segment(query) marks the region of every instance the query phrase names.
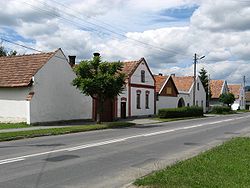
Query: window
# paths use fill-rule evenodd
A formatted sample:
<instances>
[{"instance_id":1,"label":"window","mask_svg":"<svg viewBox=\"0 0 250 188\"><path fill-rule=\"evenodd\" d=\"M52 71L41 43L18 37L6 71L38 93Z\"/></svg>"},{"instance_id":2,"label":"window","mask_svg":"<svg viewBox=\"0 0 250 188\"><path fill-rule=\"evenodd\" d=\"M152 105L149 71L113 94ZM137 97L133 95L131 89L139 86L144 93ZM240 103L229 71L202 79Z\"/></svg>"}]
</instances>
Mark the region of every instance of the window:
<instances>
[{"instance_id":1,"label":"window","mask_svg":"<svg viewBox=\"0 0 250 188\"><path fill-rule=\"evenodd\" d=\"M196 106L198 106L198 99L196 102Z\"/></svg>"},{"instance_id":2,"label":"window","mask_svg":"<svg viewBox=\"0 0 250 188\"><path fill-rule=\"evenodd\" d=\"M187 103L187 107L191 106L189 105L191 104Z\"/></svg>"},{"instance_id":3,"label":"window","mask_svg":"<svg viewBox=\"0 0 250 188\"><path fill-rule=\"evenodd\" d=\"M171 87L167 87L166 90L166 94L167 94L171 95L172 93L172 88Z\"/></svg>"},{"instance_id":4,"label":"window","mask_svg":"<svg viewBox=\"0 0 250 188\"><path fill-rule=\"evenodd\" d=\"M203 107L203 99L201 102L201 107Z\"/></svg>"},{"instance_id":5,"label":"window","mask_svg":"<svg viewBox=\"0 0 250 188\"><path fill-rule=\"evenodd\" d=\"M140 100L141 96L141 91L139 90L137 90L136 103L137 109L140 109L141 108L141 104Z\"/></svg>"},{"instance_id":6,"label":"window","mask_svg":"<svg viewBox=\"0 0 250 188\"><path fill-rule=\"evenodd\" d=\"M197 89L199 92L199 83L197 83Z\"/></svg>"},{"instance_id":7,"label":"window","mask_svg":"<svg viewBox=\"0 0 250 188\"><path fill-rule=\"evenodd\" d=\"M141 70L141 82L144 83L145 83L145 71L143 70Z\"/></svg>"},{"instance_id":8,"label":"window","mask_svg":"<svg viewBox=\"0 0 250 188\"><path fill-rule=\"evenodd\" d=\"M146 90L145 99L145 108L148 109L149 109L149 93L151 92L147 91Z\"/></svg>"}]
</instances>

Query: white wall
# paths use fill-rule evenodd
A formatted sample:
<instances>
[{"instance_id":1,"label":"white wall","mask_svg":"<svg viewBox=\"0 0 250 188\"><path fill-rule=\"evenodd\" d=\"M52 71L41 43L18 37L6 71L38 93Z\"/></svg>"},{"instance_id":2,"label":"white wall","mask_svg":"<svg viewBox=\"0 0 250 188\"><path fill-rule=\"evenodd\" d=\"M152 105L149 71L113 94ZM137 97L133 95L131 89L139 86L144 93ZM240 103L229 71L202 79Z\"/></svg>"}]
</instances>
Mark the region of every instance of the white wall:
<instances>
[{"instance_id":1,"label":"white wall","mask_svg":"<svg viewBox=\"0 0 250 188\"><path fill-rule=\"evenodd\" d=\"M153 115L154 113L154 89L143 88L139 88L133 87L131 89L131 116L138 116L149 115ZM137 109L137 105L136 101L137 95L137 90L140 90L141 92L141 108L139 109ZM149 109L146 109L146 99L145 101L146 95L146 91L149 91Z\"/></svg>"},{"instance_id":2,"label":"white wall","mask_svg":"<svg viewBox=\"0 0 250 188\"><path fill-rule=\"evenodd\" d=\"M30 88L26 87L21 87L19 88L0 88L0 121L3 120L7 120L11 122L25 122L27 121L28 109L28 101L26 101L26 98L29 92Z\"/></svg>"},{"instance_id":3,"label":"white wall","mask_svg":"<svg viewBox=\"0 0 250 188\"><path fill-rule=\"evenodd\" d=\"M117 117L120 118L121 116L121 102L126 102L126 117L130 116L129 115L128 109L129 107L128 92L128 88L127 83L125 87L125 88L121 94L119 95L117 99L118 99L117 102ZM121 98L124 98L122 97L126 98L126 101L122 101Z\"/></svg>"},{"instance_id":4,"label":"white wall","mask_svg":"<svg viewBox=\"0 0 250 188\"><path fill-rule=\"evenodd\" d=\"M35 93L31 101L30 108L30 119L31 123L41 122L58 121L63 120L86 119L92 119L92 101L91 97L87 97L80 93L81 92L71 85L72 80L75 78L75 74L63 55L61 51L58 51L56 55L52 58L40 69L34 77L34 85L32 89Z\"/></svg>"},{"instance_id":5,"label":"white wall","mask_svg":"<svg viewBox=\"0 0 250 188\"><path fill-rule=\"evenodd\" d=\"M178 97L166 96L159 96L159 100L157 101L156 102L156 113L158 113L158 110L164 108L177 108L178 102L179 97L178 99Z\"/></svg>"},{"instance_id":6,"label":"white wall","mask_svg":"<svg viewBox=\"0 0 250 188\"><path fill-rule=\"evenodd\" d=\"M154 86L154 80L151 75L146 66L146 63L145 62L141 62L140 64L135 71L131 77L131 83L146 85L150 85ZM145 81L144 83L142 82L141 81L141 70L144 70L145 72Z\"/></svg>"},{"instance_id":7,"label":"white wall","mask_svg":"<svg viewBox=\"0 0 250 188\"><path fill-rule=\"evenodd\" d=\"M199 78L197 78L196 83L197 85L199 82L199 91L197 86L196 84L195 101L196 104L196 101L198 101L198 105L199 107L203 107L203 110L205 113L206 109L206 95L205 90ZM178 91L180 92L178 96L179 100L181 98L183 98L185 102L185 105L186 107L188 102L190 107L191 106L193 105L193 84L189 92L184 92ZM203 104L202 106L202 102L203 100Z\"/></svg>"}]
</instances>

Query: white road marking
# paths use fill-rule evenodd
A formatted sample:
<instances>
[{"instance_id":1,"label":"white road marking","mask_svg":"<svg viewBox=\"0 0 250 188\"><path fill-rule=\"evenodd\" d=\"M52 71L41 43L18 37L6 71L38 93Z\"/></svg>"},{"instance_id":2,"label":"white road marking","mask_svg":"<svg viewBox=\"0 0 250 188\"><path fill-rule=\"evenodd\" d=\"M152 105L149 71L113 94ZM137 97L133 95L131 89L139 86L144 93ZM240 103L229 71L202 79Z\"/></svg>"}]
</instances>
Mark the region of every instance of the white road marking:
<instances>
[{"instance_id":1,"label":"white road marking","mask_svg":"<svg viewBox=\"0 0 250 188\"><path fill-rule=\"evenodd\" d=\"M181 130L185 130L194 128L201 127L207 125L212 125L225 122L241 119L248 117L250 117L250 115L248 116L235 118L217 121L206 123L198 124L196 125L183 127L172 129L161 131L154 132L150 133L136 135L122 138L118 139L113 139L101 142L89 144L86 144L68 148L61 149L50 151L21 156L19 157L0 160L0 165L10 163L21 161L22 161L28 158L45 155L48 154L62 152L68 152L78 150L95 147L99 146L106 145L114 143L122 142L127 140L135 138L153 136L173 132Z\"/></svg>"}]
</instances>

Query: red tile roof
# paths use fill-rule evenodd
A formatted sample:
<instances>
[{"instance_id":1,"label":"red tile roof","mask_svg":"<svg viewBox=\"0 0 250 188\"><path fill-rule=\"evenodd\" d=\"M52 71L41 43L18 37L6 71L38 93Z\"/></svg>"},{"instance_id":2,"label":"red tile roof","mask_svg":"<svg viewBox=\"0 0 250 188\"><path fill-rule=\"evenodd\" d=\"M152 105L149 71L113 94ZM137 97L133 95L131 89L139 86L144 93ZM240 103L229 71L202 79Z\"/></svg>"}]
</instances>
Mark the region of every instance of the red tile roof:
<instances>
[{"instance_id":1,"label":"red tile roof","mask_svg":"<svg viewBox=\"0 0 250 188\"><path fill-rule=\"evenodd\" d=\"M250 102L250 92L248 91L246 91L245 95L247 103L248 102Z\"/></svg>"},{"instance_id":2,"label":"red tile roof","mask_svg":"<svg viewBox=\"0 0 250 188\"><path fill-rule=\"evenodd\" d=\"M136 61L127 61L123 62L123 66L124 64L122 71L124 73L129 76L131 76L139 65L143 59L142 57L140 60Z\"/></svg>"},{"instance_id":3,"label":"red tile roof","mask_svg":"<svg viewBox=\"0 0 250 188\"><path fill-rule=\"evenodd\" d=\"M0 87L17 87L28 86L32 80L32 76L34 76L39 69L57 52L51 52L49 53L32 54L28 55L21 55L4 57L0 57Z\"/></svg>"},{"instance_id":4,"label":"red tile roof","mask_svg":"<svg viewBox=\"0 0 250 188\"><path fill-rule=\"evenodd\" d=\"M233 84L235 85L230 84L232 85L228 85L229 91L230 93L234 94L235 98L238 99L239 98L241 85L239 84Z\"/></svg>"},{"instance_id":5,"label":"red tile roof","mask_svg":"<svg viewBox=\"0 0 250 188\"><path fill-rule=\"evenodd\" d=\"M169 76L154 75L154 76L156 83L156 92L158 92L159 94L159 92L168 78Z\"/></svg>"},{"instance_id":6,"label":"red tile roof","mask_svg":"<svg viewBox=\"0 0 250 188\"><path fill-rule=\"evenodd\" d=\"M187 92L189 91L193 83L193 76L181 76L183 77L176 76L172 76L174 82L178 90L178 91L182 91Z\"/></svg>"},{"instance_id":7,"label":"red tile roof","mask_svg":"<svg viewBox=\"0 0 250 188\"><path fill-rule=\"evenodd\" d=\"M210 84L209 82L211 94L211 98L215 98L215 99L220 97L222 89L224 82L224 80L210 80Z\"/></svg>"}]
</instances>

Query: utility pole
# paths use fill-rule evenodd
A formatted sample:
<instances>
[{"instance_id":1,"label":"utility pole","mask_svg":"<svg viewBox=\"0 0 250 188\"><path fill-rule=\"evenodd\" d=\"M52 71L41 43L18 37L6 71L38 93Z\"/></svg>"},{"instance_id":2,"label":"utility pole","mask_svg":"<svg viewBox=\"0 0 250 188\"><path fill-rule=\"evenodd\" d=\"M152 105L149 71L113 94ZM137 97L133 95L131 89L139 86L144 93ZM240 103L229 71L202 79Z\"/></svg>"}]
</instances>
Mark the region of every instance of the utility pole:
<instances>
[{"instance_id":1,"label":"utility pole","mask_svg":"<svg viewBox=\"0 0 250 188\"><path fill-rule=\"evenodd\" d=\"M209 111L209 105L210 107L209 103L210 97L210 73L208 76L208 87L207 100L207 105Z\"/></svg>"},{"instance_id":2,"label":"utility pole","mask_svg":"<svg viewBox=\"0 0 250 188\"><path fill-rule=\"evenodd\" d=\"M198 56L195 52L194 57L194 70L193 85L193 106L197 105L195 104L196 100L195 101L196 95L195 97L196 93L195 95L196 89L196 67L197 61L202 59L206 56L199 57L198 59Z\"/></svg>"},{"instance_id":3,"label":"utility pole","mask_svg":"<svg viewBox=\"0 0 250 188\"><path fill-rule=\"evenodd\" d=\"M242 100L243 105L243 109L247 108L246 107L246 87L245 89L246 85L245 87L246 82L246 78L244 74L243 79L243 102Z\"/></svg>"},{"instance_id":4,"label":"utility pole","mask_svg":"<svg viewBox=\"0 0 250 188\"><path fill-rule=\"evenodd\" d=\"M193 84L193 106L195 106L195 99L196 85L196 69L197 59L197 55L195 52L194 57L194 69Z\"/></svg>"}]
</instances>

